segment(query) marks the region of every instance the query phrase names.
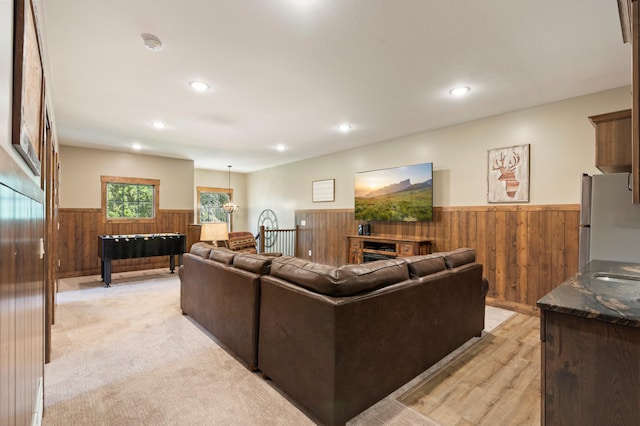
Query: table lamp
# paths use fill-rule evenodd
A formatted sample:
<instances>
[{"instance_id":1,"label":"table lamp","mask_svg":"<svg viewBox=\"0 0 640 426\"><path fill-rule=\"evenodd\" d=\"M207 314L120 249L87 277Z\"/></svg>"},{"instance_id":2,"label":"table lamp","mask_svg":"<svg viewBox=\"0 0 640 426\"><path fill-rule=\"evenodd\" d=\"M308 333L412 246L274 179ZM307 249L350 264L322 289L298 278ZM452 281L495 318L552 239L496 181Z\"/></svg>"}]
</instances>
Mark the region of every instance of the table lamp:
<instances>
[{"instance_id":1,"label":"table lamp","mask_svg":"<svg viewBox=\"0 0 640 426\"><path fill-rule=\"evenodd\" d=\"M214 223L203 223L201 226L200 241L202 241L214 243L218 241L224 241L226 242L229 238L228 234L227 223L223 222L216 222Z\"/></svg>"}]
</instances>

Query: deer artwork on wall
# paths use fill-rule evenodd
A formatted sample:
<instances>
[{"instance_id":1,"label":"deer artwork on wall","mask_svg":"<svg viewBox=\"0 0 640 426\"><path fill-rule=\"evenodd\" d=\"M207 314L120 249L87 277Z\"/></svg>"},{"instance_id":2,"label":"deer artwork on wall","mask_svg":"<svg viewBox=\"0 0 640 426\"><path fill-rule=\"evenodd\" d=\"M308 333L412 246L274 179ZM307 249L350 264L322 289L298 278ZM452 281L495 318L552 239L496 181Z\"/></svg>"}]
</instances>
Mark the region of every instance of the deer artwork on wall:
<instances>
[{"instance_id":1,"label":"deer artwork on wall","mask_svg":"<svg viewBox=\"0 0 640 426\"><path fill-rule=\"evenodd\" d=\"M529 145L523 145L506 148L491 150L489 152L489 202L528 202L529 156Z\"/></svg>"},{"instance_id":2,"label":"deer artwork on wall","mask_svg":"<svg viewBox=\"0 0 640 426\"><path fill-rule=\"evenodd\" d=\"M507 160L507 156L501 153L499 158L494 163L492 170L499 170L501 174L498 178L499 181L503 181L505 184L505 190L508 197L514 198L519 188L520 184L515 175L516 168L520 161L520 157L516 152L512 152L507 165L505 162Z\"/></svg>"}]
</instances>

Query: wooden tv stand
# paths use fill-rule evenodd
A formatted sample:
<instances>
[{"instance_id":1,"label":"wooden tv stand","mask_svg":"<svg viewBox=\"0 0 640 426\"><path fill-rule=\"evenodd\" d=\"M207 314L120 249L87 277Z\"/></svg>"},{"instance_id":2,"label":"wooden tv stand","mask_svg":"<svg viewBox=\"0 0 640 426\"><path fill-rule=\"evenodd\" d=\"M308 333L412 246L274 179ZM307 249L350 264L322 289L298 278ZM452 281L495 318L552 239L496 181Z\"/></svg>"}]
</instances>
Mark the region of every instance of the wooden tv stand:
<instances>
[{"instance_id":1,"label":"wooden tv stand","mask_svg":"<svg viewBox=\"0 0 640 426\"><path fill-rule=\"evenodd\" d=\"M402 237L378 235L347 235L347 243L348 263L357 264L362 263L366 261L387 258L404 257L418 255L431 254L432 241L419 237Z\"/></svg>"}]
</instances>

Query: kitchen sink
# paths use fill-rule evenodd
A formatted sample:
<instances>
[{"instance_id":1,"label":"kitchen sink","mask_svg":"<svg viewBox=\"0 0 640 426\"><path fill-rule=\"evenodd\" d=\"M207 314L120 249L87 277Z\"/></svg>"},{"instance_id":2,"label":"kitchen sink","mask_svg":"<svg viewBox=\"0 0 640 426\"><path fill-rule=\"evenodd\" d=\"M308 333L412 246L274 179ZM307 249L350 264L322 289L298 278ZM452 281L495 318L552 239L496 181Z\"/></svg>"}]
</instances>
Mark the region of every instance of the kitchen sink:
<instances>
[{"instance_id":1,"label":"kitchen sink","mask_svg":"<svg viewBox=\"0 0 640 426\"><path fill-rule=\"evenodd\" d=\"M608 273L596 273L592 275L596 279L600 281L615 283L624 284L636 284L634 285L640 284L640 276L624 275L620 274Z\"/></svg>"},{"instance_id":2,"label":"kitchen sink","mask_svg":"<svg viewBox=\"0 0 640 426\"><path fill-rule=\"evenodd\" d=\"M635 303L640 302L640 276L611 273L599 272L593 274L591 279L585 285L594 293L609 299L616 299L621 302L628 303L632 302Z\"/></svg>"}]
</instances>

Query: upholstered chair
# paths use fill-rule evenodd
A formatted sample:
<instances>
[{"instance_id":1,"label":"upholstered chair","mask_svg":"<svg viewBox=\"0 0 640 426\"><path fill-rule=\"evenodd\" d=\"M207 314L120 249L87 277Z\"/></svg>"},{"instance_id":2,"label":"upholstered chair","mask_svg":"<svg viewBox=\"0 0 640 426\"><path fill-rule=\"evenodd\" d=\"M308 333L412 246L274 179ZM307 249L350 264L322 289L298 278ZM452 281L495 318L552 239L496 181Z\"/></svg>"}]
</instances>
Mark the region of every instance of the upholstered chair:
<instances>
[{"instance_id":1,"label":"upholstered chair","mask_svg":"<svg viewBox=\"0 0 640 426\"><path fill-rule=\"evenodd\" d=\"M251 232L243 231L236 232L229 232L228 239L226 243L228 248L233 251L244 253L257 253L257 242L254 236ZM279 252L269 252L267 253L260 253L261 255L274 256L280 256L283 254Z\"/></svg>"}]
</instances>

